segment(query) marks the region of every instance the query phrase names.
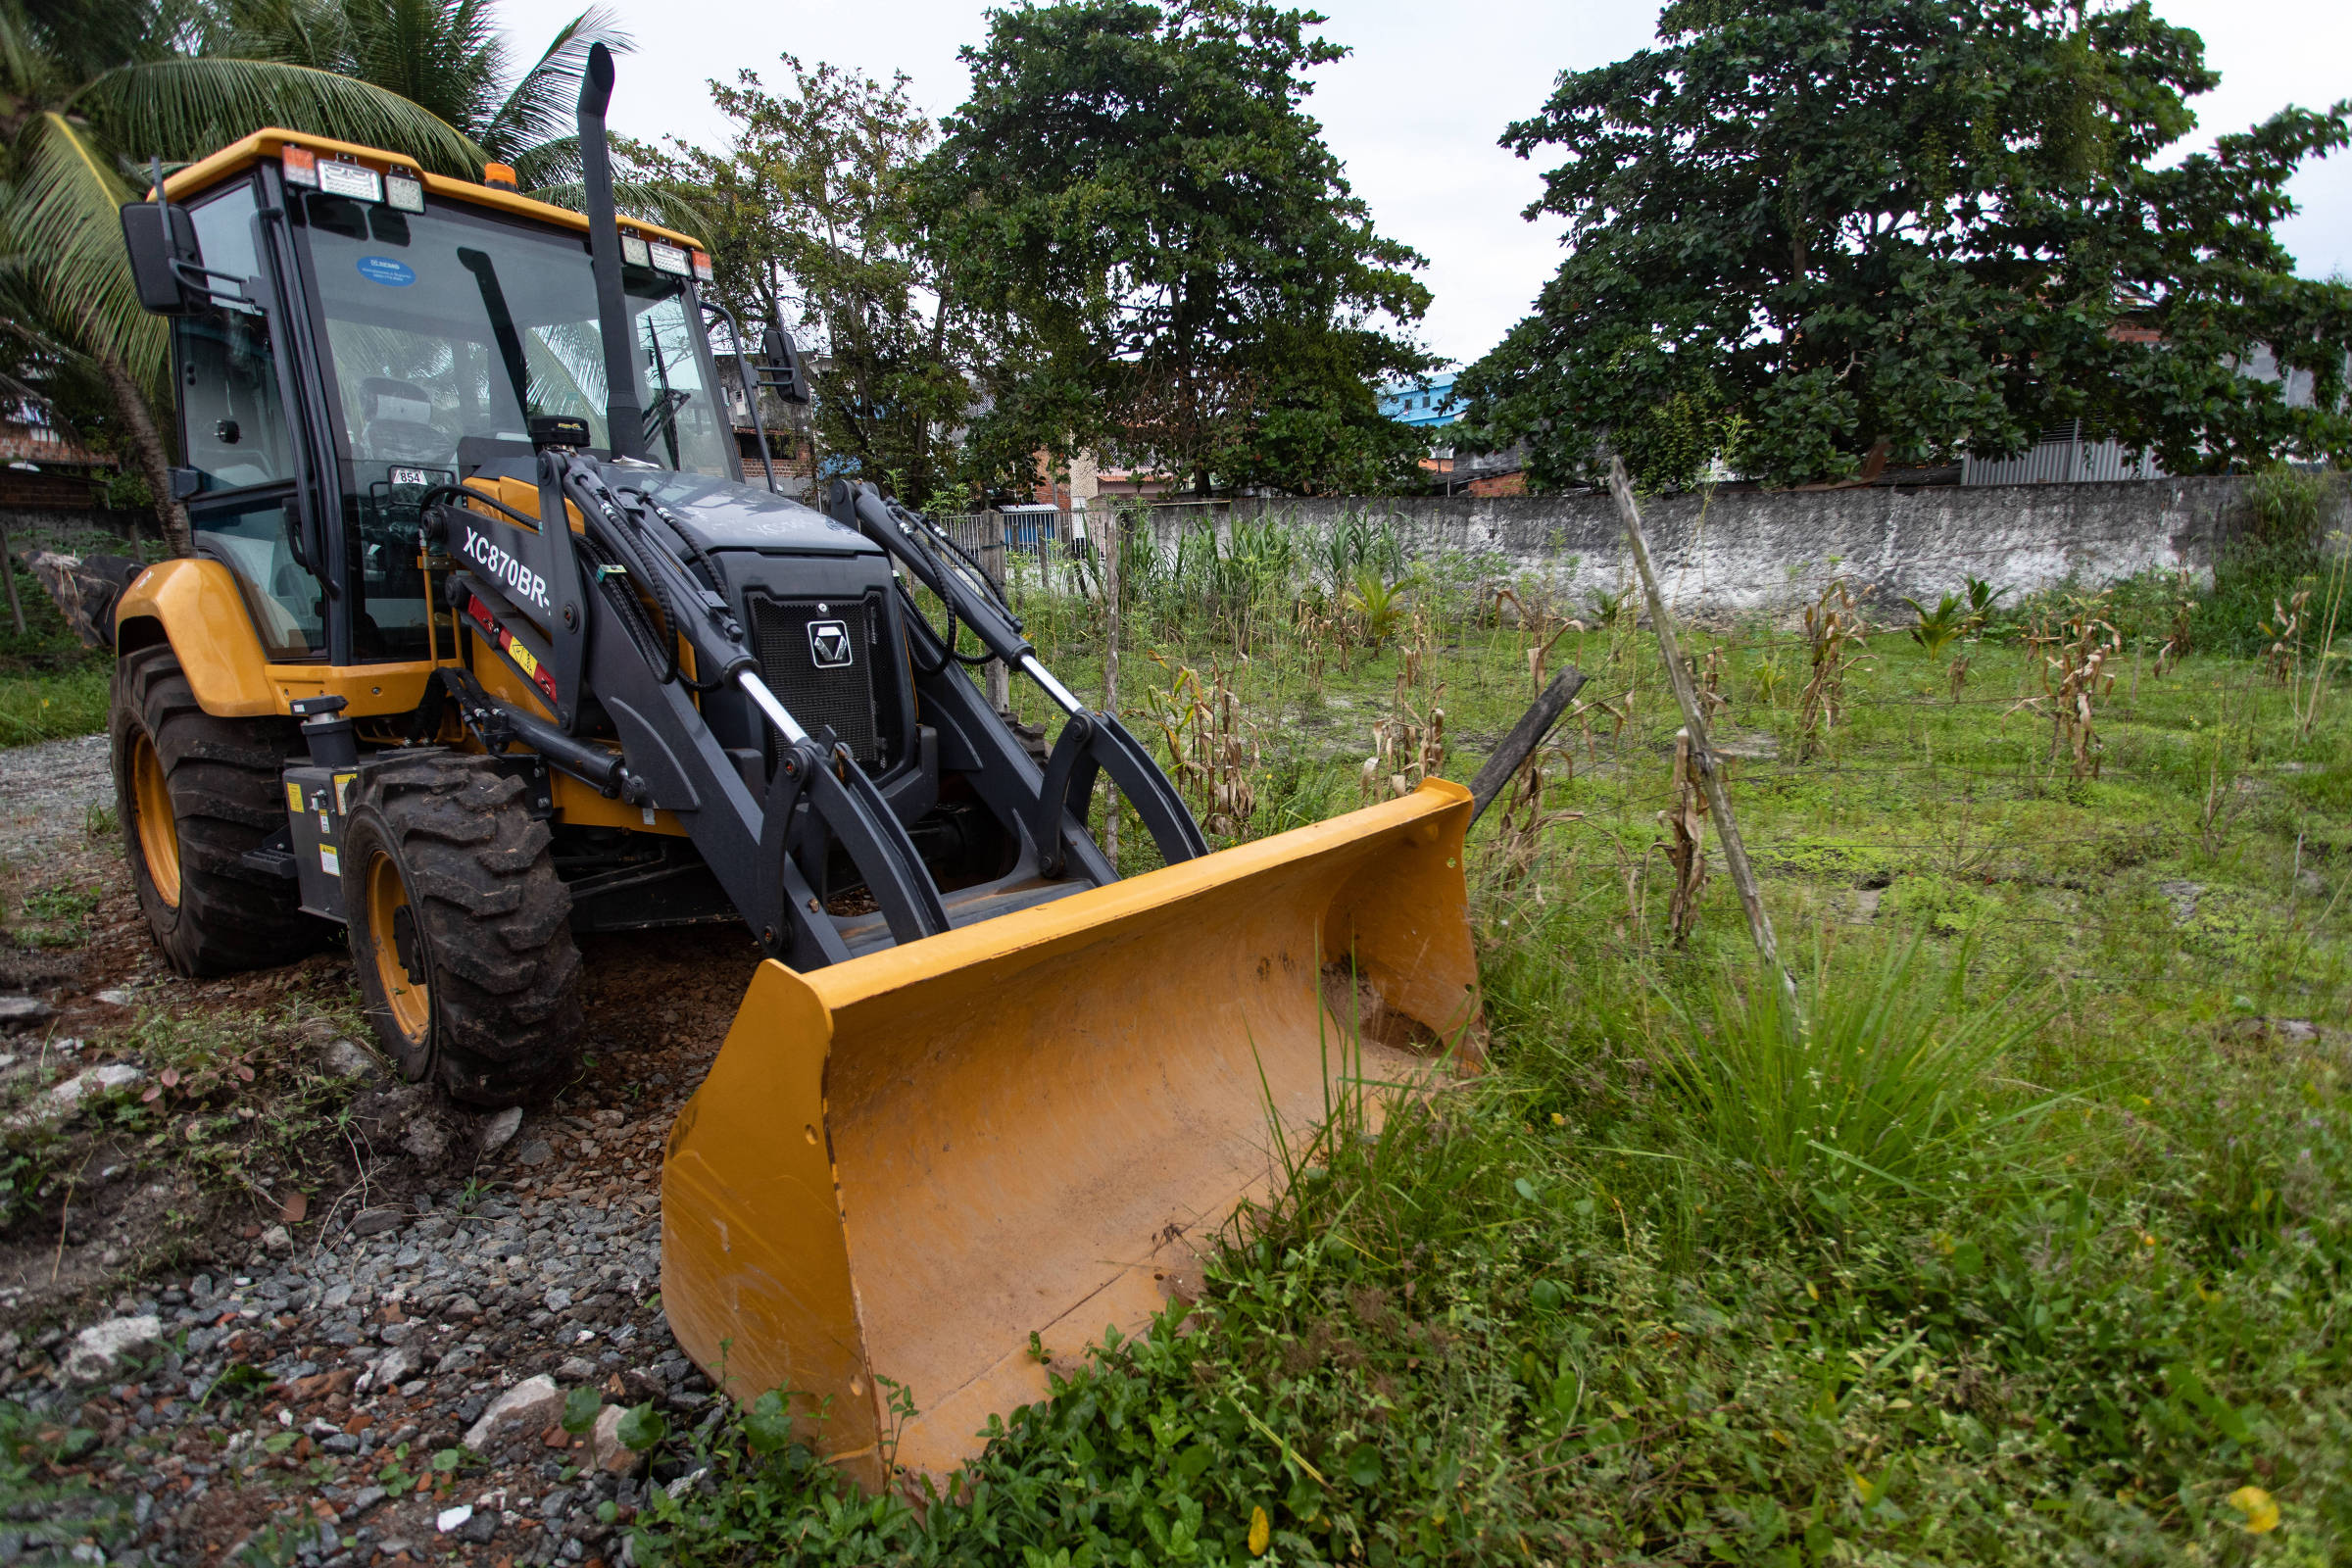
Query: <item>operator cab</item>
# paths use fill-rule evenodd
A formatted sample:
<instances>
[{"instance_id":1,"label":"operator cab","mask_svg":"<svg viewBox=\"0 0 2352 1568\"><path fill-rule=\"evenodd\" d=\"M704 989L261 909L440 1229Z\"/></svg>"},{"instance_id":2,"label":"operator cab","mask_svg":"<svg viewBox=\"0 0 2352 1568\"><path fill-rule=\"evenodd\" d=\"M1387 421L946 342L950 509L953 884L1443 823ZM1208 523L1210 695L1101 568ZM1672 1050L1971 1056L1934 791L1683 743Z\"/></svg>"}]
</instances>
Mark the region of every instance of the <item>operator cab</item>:
<instances>
[{"instance_id":1,"label":"operator cab","mask_svg":"<svg viewBox=\"0 0 2352 1568\"><path fill-rule=\"evenodd\" d=\"M429 657L424 576L417 565L419 503L429 489L477 476L531 477L536 431L610 458L606 364L585 218L496 188L425 175L379 152L276 130L261 132L167 180L166 194L187 211L206 286L172 321L185 467L176 476L200 552L232 568L270 662L378 662ZM622 275L647 460L680 477L741 485L742 473L695 286L710 277L710 261L686 236L623 220ZM759 493L814 525L819 514Z\"/></svg>"}]
</instances>

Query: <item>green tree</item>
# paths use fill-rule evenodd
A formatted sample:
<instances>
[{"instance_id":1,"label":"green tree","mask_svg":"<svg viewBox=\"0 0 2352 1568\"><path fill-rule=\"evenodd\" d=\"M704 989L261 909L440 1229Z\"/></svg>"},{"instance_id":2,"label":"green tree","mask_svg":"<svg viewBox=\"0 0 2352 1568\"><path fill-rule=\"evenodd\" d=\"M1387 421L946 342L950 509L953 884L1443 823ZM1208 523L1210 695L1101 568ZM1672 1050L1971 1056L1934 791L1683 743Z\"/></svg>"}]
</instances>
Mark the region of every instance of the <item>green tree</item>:
<instances>
[{"instance_id":1,"label":"green tree","mask_svg":"<svg viewBox=\"0 0 2352 1568\"><path fill-rule=\"evenodd\" d=\"M905 74L885 83L821 63L809 70L787 54L788 86L774 91L747 70L733 86L712 82L713 97L734 127L723 152L680 147L661 159L640 151L640 166L694 208L713 255L717 293L752 332L770 318L793 325L816 363L811 416L821 448L920 505L953 481L956 452L952 438L972 401L967 313L938 253L924 245L913 202L912 172L936 141L931 122L911 107Z\"/></svg>"},{"instance_id":2,"label":"green tree","mask_svg":"<svg viewBox=\"0 0 2352 1568\"><path fill-rule=\"evenodd\" d=\"M149 0L0 0L0 317L49 350L83 360L107 384L172 540L184 544L185 521L170 498L168 447L144 395L162 383L167 360L164 326L139 307L122 246L118 207L142 192L134 172L150 158L179 161L199 156L267 123L402 147L432 169L458 173L479 168L479 149L444 121L392 93L307 67L241 58L191 56L180 11Z\"/></svg>"},{"instance_id":3,"label":"green tree","mask_svg":"<svg viewBox=\"0 0 2352 1568\"><path fill-rule=\"evenodd\" d=\"M1898 463L2013 454L2048 425L2079 416L2181 473L2256 465L2278 455L2341 457L2352 445L2342 402L2352 289L2297 278L2271 226L2293 210L2283 185L2304 160L2346 145L2347 105L2323 115L2294 109L2164 170L2154 160L2196 124L2187 101L2216 84L2196 33L2161 22L2144 2L2094 9L2066 0L1677 0L1660 17L1659 46L1598 70L1564 74L1541 114L1508 127L1502 143L1524 156L1558 148L1537 213L1565 217L1570 253L1527 318L1458 379L1466 446L1524 444L1538 484L1588 481L1610 447L1649 483L1689 484L1716 458L1769 483L1843 478L1883 440ZM2317 378L2314 404L2290 409L2279 386L2236 373L2256 344Z\"/></svg>"},{"instance_id":4,"label":"green tree","mask_svg":"<svg viewBox=\"0 0 2352 1568\"><path fill-rule=\"evenodd\" d=\"M1240 0L1081 0L992 10L987 42L963 51L973 87L925 172L931 229L994 346L985 380L991 407L972 426L975 453L1004 478L1025 477L1038 448L1060 454L1091 446L1171 468L1205 492L1213 480L1309 490L1387 487L1413 473L1419 436L1380 416L1372 384L1431 365L1401 333L1426 311L1429 294L1410 274L1421 258L1376 231L1303 105L1309 69L1344 58L1345 49L1311 33L1323 16Z\"/></svg>"}]
</instances>

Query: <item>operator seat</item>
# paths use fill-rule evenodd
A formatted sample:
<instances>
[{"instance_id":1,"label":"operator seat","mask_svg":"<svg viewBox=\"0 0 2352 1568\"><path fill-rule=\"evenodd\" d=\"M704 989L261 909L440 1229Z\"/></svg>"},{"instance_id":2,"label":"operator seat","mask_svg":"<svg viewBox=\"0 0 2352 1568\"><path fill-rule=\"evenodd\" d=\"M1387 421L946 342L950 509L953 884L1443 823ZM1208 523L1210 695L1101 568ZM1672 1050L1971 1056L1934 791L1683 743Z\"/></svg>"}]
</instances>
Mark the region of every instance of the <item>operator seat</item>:
<instances>
[{"instance_id":1,"label":"operator seat","mask_svg":"<svg viewBox=\"0 0 2352 1568\"><path fill-rule=\"evenodd\" d=\"M413 382L372 375L360 383L361 426L357 443L364 458L377 461L448 466L456 445L449 435L431 423L431 394Z\"/></svg>"}]
</instances>

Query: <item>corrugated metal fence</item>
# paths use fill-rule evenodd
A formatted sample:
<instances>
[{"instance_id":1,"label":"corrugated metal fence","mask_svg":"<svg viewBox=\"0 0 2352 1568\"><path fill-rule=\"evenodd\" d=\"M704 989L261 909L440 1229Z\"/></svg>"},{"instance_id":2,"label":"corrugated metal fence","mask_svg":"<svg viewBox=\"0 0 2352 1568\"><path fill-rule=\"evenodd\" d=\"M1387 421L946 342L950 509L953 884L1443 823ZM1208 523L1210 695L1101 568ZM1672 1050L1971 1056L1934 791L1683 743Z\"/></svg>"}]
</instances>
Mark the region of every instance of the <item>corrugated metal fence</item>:
<instances>
[{"instance_id":1,"label":"corrugated metal fence","mask_svg":"<svg viewBox=\"0 0 2352 1568\"><path fill-rule=\"evenodd\" d=\"M1962 484L1971 486L2066 483L2154 479L2166 476L2151 453L2131 453L2111 437L2105 437L2077 420L2044 430L2035 445L2013 459L1986 461L1968 456L1963 462Z\"/></svg>"}]
</instances>

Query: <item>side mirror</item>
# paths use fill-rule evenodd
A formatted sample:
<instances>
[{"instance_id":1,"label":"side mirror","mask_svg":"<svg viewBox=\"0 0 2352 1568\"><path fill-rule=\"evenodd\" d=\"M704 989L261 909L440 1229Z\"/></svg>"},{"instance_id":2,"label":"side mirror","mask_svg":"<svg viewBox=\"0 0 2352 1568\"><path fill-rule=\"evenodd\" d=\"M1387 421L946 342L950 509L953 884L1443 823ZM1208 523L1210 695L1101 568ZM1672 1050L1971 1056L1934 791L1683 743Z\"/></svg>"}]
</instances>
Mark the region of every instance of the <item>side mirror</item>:
<instances>
[{"instance_id":1,"label":"side mirror","mask_svg":"<svg viewBox=\"0 0 2352 1568\"><path fill-rule=\"evenodd\" d=\"M763 330L758 379L760 387L774 392L784 401L806 405L811 400L805 361L789 333L772 323Z\"/></svg>"},{"instance_id":2,"label":"side mirror","mask_svg":"<svg viewBox=\"0 0 2352 1568\"><path fill-rule=\"evenodd\" d=\"M193 222L187 210L176 205L145 201L123 204L121 219L135 289L141 305L149 312L168 315L189 314L203 308L209 297L204 290L192 286L180 268L196 260L198 248Z\"/></svg>"}]
</instances>

